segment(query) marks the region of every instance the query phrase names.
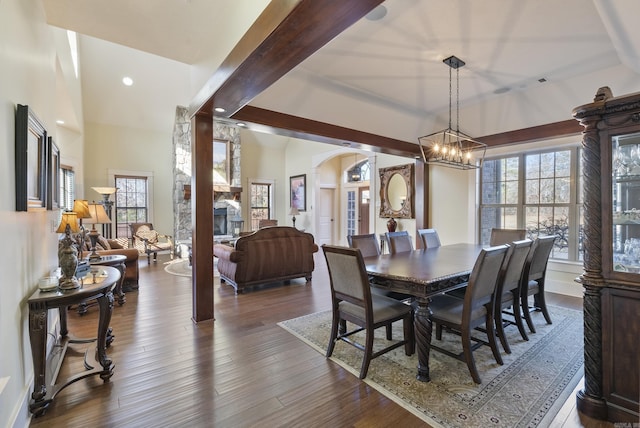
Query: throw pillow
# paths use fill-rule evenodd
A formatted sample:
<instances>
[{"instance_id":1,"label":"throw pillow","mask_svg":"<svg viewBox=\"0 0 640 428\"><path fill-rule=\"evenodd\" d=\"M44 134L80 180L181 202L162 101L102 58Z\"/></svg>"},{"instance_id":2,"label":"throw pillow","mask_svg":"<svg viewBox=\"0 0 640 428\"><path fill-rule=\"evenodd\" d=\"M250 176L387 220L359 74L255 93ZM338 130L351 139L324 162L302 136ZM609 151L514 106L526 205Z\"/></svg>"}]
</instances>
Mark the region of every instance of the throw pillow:
<instances>
[{"instance_id":1,"label":"throw pillow","mask_svg":"<svg viewBox=\"0 0 640 428\"><path fill-rule=\"evenodd\" d=\"M158 235L157 231L153 230L144 230L140 228L137 233L138 236L143 239L147 239L149 243L157 243L158 241Z\"/></svg>"},{"instance_id":2,"label":"throw pillow","mask_svg":"<svg viewBox=\"0 0 640 428\"><path fill-rule=\"evenodd\" d=\"M111 247L107 239L105 238L101 235L99 235L98 238L97 245L97 249L107 250L111 249Z\"/></svg>"}]
</instances>

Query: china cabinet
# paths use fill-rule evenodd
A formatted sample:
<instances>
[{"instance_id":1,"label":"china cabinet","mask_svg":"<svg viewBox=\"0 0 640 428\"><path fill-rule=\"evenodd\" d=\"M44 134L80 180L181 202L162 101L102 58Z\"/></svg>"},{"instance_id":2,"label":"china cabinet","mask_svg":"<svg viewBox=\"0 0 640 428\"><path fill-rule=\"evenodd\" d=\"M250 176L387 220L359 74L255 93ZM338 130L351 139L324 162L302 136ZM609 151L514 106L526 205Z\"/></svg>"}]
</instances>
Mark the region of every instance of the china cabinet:
<instances>
[{"instance_id":1,"label":"china cabinet","mask_svg":"<svg viewBox=\"0 0 640 428\"><path fill-rule=\"evenodd\" d=\"M593 103L577 107L573 111L573 116L583 125L584 235L584 273L577 279L584 287L584 330L585 383L577 398L578 410L590 416L615 422L637 422L639 417L640 385L640 93L614 97L608 87L599 88Z\"/></svg>"}]
</instances>

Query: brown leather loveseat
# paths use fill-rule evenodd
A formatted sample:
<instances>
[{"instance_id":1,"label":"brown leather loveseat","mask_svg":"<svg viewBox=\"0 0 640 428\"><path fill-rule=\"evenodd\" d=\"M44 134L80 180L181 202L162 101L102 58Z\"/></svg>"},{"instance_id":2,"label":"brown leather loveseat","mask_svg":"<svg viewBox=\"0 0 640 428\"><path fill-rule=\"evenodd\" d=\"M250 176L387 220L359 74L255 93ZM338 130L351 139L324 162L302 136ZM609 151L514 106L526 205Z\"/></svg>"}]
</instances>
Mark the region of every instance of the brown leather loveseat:
<instances>
[{"instance_id":1,"label":"brown leather loveseat","mask_svg":"<svg viewBox=\"0 0 640 428\"><path fill-rule=\"evenodd\" d=\"M300 231L296 228L284 226L275 226L261 229L251 234L240 237L235 244L235 248L224 244L214 244L214 255L218 258L217 267L220 274L221 283L227 282L235 288L237 293L241 293L245 287L281 281L287 281L295 278L304 277L308 283L311 279L314 266L313 253L318 252L318 247L314 242L313 234Z\"/></svg>"},{"instance_id":2,"label":"brown leather loveseat","mask_svg":"<svg viewBox=\"0 0 640 428\"><path fill-rule=\"evenodd\" d=\"M110 239L106 239L100 235L97 242L96 251L99 255L123 255L126 257L125 264L125 272L123 286L124 291L138 290L139 274L138 262L139 256L139 251L135 248L124 248L118 241ZM81 245L82 241L81 234L77 234L75 239L78 246L82 251L83 257L87 257L90 251L91 244L88 236L85 234L85 244Z\"/></svg>"}]
</instances>

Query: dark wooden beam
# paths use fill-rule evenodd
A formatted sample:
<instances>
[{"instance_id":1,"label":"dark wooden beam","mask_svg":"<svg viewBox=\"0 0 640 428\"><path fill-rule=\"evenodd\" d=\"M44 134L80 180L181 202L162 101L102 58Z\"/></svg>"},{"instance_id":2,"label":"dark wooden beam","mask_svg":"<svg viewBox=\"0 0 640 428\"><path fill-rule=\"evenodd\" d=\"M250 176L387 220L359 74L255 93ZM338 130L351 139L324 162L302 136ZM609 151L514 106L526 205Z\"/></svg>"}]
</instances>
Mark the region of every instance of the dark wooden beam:
<instances>
[{"instance_id":1,"label":"dark wooden beam","mask_svg":"<svg viewBox=\"0 0 640 428\"><path fill-rule=\"evenodd\" d=\"M213 263L213 182L212 178L213 162L213 116L202 112L195 115L192 119L192 166L191 186L193 195L191 199L192 209L192 294L193 298L192 307L192 318L194 322L214 319L214 305L213 294L214 286Z\"/></svg>"},{"instance_id":2,"label":"dark wooden beam","mask_svg":"<svg viewBox=\"0 0 640 428\"><path fill-rule=\"evenodd\" d=\"M577 121L571 119L565 121L557 122L516 130L475 138L491 147L512 144L519 144L572 135L580 135L583 129Z\"/></svg>"},{"instance_id":3,"label":"dark wooden beam","mask_svg":"<svg viewBox=\"0 0 640 428\"><path fill-rule=\"evenodd\" d=\"M370 151L414 158L421 154L417 144L365 132L304 118L247 105L233 115L232 119L245 123L248 129L257 131L337 145L343 145L346 141L352 147Z\"/></svg>"},{"instance_id":4,"label":"dark wooden beam","mask_svg":"<svg viewBox=\"0 0 640 428\"><path fill-rule=\"evenodd\" d=\"M190 105L190 115L203 111L212 112L214 107L224 107L226 112L217 115L228 117L237 111L283 76L381 3L384 0L273 0L266 8L194 99Z\"/></svg>"}]
</instances>

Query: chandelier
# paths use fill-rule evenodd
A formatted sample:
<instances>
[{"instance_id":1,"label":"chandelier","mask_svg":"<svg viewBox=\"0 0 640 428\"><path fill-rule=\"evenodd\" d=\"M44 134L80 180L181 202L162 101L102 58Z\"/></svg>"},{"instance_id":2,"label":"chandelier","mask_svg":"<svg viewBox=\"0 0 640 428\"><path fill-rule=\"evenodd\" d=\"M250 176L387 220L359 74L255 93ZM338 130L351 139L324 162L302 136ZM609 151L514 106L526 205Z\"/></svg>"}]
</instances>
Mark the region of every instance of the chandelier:
<instances>
[{"instance_id":1,"label":"chandelier","mask_svg":"<svg viewBox=\"0 0 640 428\"><path fill-rule=\"evenodd\" d=\"M480 168L486 152L486 145L461 132L459 128L459 68L464 66L465 62L454 56L450 56L442 61L449 66L449 125L446 129L418 138L423 161L428 164L435 164L464 170ZM456 130L452 128L452 69L456 69Z\"/></svg>"}]
</instances>

